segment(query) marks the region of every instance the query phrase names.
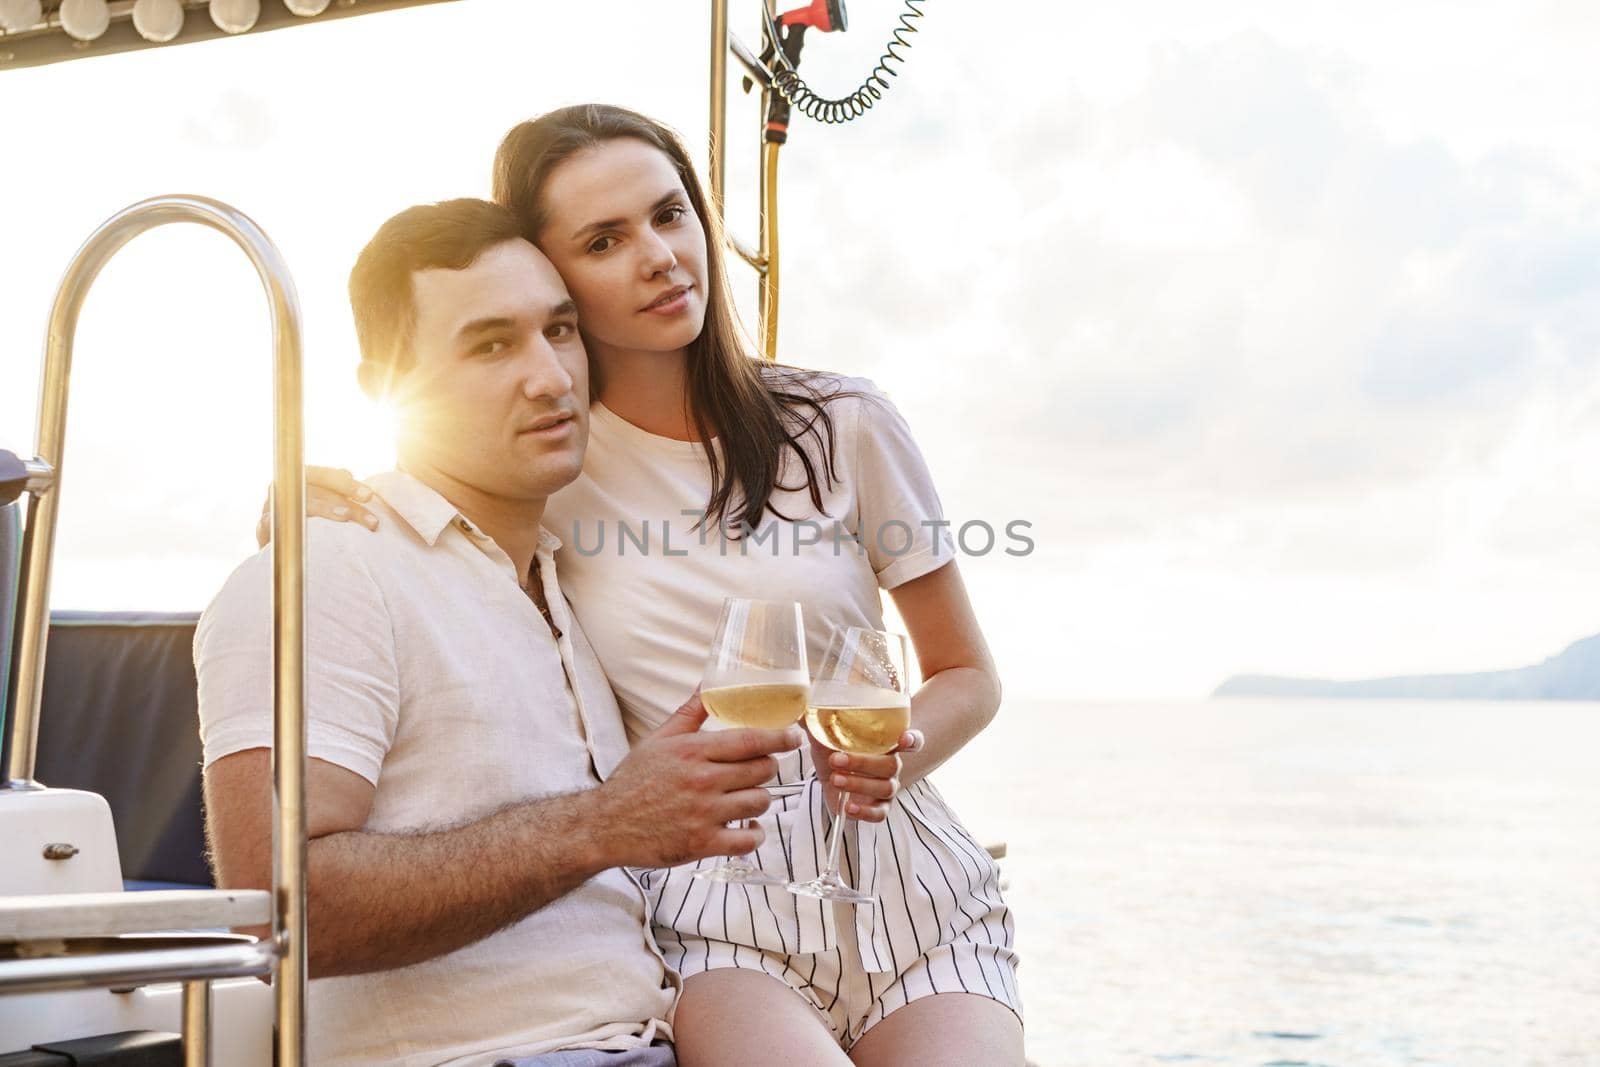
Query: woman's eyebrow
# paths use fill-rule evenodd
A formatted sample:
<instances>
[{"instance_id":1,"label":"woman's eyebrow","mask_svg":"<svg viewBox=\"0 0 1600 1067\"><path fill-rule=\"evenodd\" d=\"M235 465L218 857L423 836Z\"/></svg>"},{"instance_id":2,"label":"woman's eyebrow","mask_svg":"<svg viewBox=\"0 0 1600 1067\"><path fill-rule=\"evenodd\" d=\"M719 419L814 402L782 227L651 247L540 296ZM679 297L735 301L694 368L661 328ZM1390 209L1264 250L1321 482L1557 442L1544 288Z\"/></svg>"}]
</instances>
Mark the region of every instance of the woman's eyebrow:
<instances>
[{"instance_id":1,"label":"woman's eyebrow","mask_svg":"<svg viewBox=\"0 0 1600 1067\"><path fill-rule=\"evenodd\" d=\"M587 234L623 226L627 220L623 218L613 218L588 224L575 231L572 235L572 239L577 239ZM681 190L674 189L657 200L651 207L648 213L653 214L682 196Z\"/></svg>"}]
</instances>

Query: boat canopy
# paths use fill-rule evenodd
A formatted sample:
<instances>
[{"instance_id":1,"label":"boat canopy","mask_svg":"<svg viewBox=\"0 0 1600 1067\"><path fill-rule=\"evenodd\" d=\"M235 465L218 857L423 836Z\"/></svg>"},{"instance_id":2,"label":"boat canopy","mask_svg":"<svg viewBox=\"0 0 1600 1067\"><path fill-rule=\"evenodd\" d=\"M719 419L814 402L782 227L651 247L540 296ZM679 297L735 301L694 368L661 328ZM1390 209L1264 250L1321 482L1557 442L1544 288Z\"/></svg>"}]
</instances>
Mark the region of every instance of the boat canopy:
<instances>
[{"instance_id":1,"label":"boat canopy","mask_svg":"<svg viewBox=\"0 0 1600 1067\"><path fill-rule=\"evenodd\" d=\"M254 33L452 0L0 0L0 72L146 48L159 48L245 33Z\"/></svg>"}]
</instances>

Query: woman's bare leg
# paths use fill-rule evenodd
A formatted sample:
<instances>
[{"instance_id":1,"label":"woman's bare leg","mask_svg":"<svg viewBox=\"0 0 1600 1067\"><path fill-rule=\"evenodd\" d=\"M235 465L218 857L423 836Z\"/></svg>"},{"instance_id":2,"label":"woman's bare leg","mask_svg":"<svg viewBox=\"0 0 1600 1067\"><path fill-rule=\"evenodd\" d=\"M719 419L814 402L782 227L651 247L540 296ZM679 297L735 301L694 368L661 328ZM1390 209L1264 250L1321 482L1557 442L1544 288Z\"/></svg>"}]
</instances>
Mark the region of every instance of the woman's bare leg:
<instances>
[{"instance_id":1,"label":"woman's bare leg","mask_svg":"<svg viewBox=\"0 0 1600 1067\"><path fill-rule=\"evenodd\" d=\"M686 979L673 1022L674 1042L680 1067L748 1067L752 1064L769 1062L780 1054L783 1063L797 1067L848 1067L849 1063L820 1014L795 991L765 972L732 968L720 968L692 975Z\"/></svg>"},{"instance_id":2,"label":"woman's bare leg","mask_svg":"<svg viewBox=\"0 0 1600 1067\"><path fill-rule=\"evenodd\" d=\"M894 1067L913 1063L919 1067L970 1067L979 1063L989 1067L1021 1067L1024 1063L1023 1027L1015 1014L1004 1004L982 996L960 993L945 993L923 997L897 1010L869 1030L851 1049L850 1058L857 1067Z\"/></svg>"}]
</instances>

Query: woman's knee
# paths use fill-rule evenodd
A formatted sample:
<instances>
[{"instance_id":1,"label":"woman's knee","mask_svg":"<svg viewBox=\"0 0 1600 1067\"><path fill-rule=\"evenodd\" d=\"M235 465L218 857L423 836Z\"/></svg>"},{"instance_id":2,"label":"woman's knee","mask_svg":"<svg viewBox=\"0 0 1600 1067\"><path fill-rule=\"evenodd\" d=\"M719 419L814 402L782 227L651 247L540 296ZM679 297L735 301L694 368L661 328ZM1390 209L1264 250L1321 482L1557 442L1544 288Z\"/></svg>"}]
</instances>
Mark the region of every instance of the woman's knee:
<instances>
[{"instance_id":1,"label":"woman's knee","mask_svg":"<svg viewBox=\"0 0 1600 1067\"><path fill-rule=\"evenodd\" d=\"M941 993L916 999L888 1015L864 1034L851 1049L850 1058L856 1067L885 1067L914 1063L922 1067L965 1067L980 1063L994 1067L1021 1067L1025 1063L1022 1022L1008 1005L981 995L965 993Z\"/></svg>"},{"instance_id":2,"label":"woman's knee","mask_svg":"<svg viewBox=\"0 0 1600 1067\"><path fill-rule=\"evenodd\" d=\"M784 1061L797 1067L845 1067L851 1062L839 1048L824 1016L801 993L766 972L724 967L686 977L672 1026L680 1067L735 1067L765 1061L774 1049L784 1049Z\"/></svg>"}]
</instances>

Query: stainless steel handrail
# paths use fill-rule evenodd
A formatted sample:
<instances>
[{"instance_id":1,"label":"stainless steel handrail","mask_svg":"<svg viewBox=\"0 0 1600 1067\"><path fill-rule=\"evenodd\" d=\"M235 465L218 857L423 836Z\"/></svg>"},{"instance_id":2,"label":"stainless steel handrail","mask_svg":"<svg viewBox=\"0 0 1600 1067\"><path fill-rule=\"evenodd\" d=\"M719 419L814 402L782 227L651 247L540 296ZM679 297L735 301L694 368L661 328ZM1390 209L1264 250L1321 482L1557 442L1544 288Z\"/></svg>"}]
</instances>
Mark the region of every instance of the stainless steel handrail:
<instances>
[{"instance_id":1,"label":"stainless steel handrail","mask_svg":"<svg viewBox=\"0 0 1600 1067\"><path fill-rule=\"evenodd\" d=\"M184 1041L184 1067L212 1067L212 994L211 979L191 979L184 982L181 1006Z\"/></svg>"},{"instance_id":2,"label":"stainless steel handrail","mask_svg":"<svg viewBox=\"0 0 1600 1067\"><path fill-rule=\"evenodd\" d=\"M267 975L278 955L270 941L129 951L80 956L45 956L0 962L0 994L134 986L166 982Z\"/></svg>"},{"instance_id":3,"label":"stainless steel handrail","mask_svg":"<svg viewBox=\"0 0 1600 1067\"><path fill-rule=\"evenodd\" d=\"M144 231L169 223L194 222L226 234L250 258L265 289L272 310L274 349L273 629L274 643L274 805L276 818L272 937L264 950L280 958L275 987L278 1064L291 1067L303 1065L307 967L305 921L304 525L301 319L292 280L278 251L254 221L226 204L196 196L172 195L148 199L125 209L100 226L78 250L58 289L48 326L37 438L37 460L54 468L57 481L50 491L31 496L17 599L17 623L6 790L39 789L33 778L48 623L47 606L63 453L70 369L77 320L87 294L102 268L119 249ZM68 959L0 962L0 989L10 976L56 967L62 975L118 966L93 956ZM196 971L191 977L217 977Z\"/></svg>"}]
</instances>

